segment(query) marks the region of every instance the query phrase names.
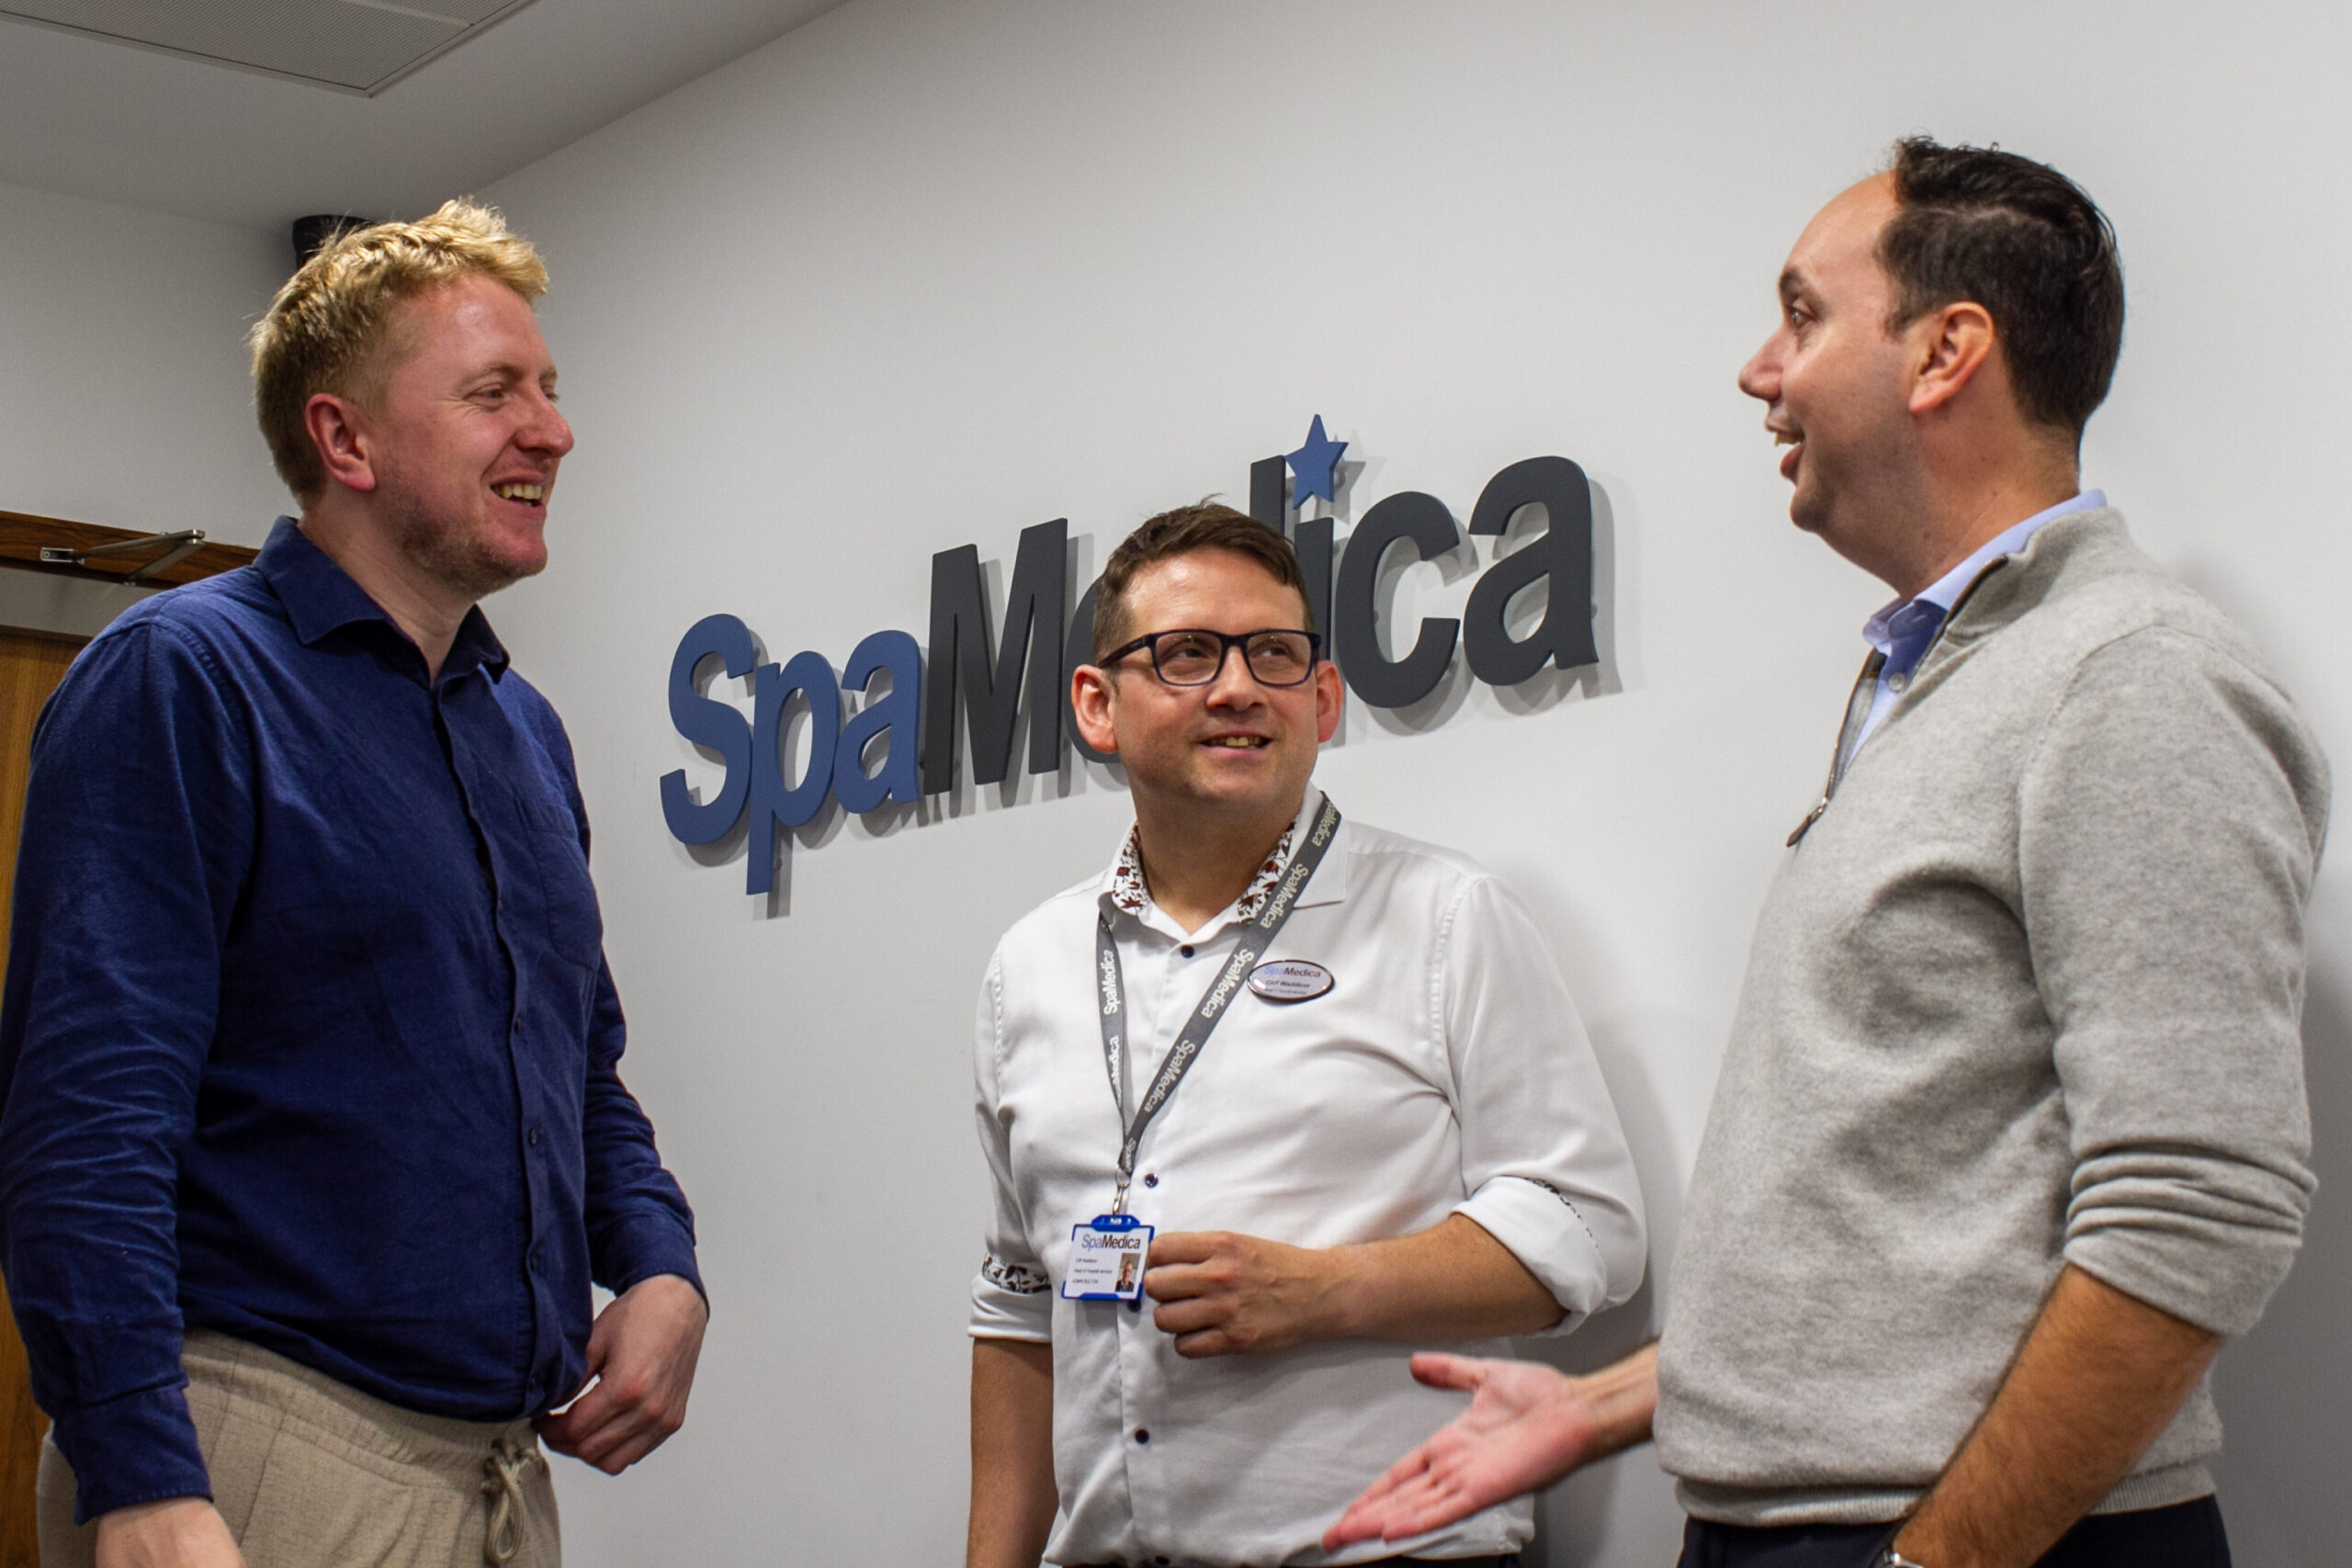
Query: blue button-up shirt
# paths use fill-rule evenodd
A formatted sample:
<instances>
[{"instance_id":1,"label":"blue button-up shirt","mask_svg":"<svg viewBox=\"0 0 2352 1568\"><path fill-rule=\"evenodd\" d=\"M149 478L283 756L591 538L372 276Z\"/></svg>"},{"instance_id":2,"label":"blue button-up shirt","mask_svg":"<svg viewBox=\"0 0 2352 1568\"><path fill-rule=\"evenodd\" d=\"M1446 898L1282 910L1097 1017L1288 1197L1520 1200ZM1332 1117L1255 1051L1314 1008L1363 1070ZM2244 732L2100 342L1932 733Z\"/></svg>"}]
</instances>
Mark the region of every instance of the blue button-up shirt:
<instances>
[{"instance_id":1,"label":"blue button-up shirt","mask_svg":"<svg viewBox=\"0 0 2352 1568\"><path fill-rule=\"evenodd\" d=\"M2103 491L2093 489L2035 514L1999 533L1919 594L1883 606L1864 626L1864 637L1884 659L1869 709L1849 751L1859 750L1908 686L1911 677L1953 605L1993 560L2019 552L2040 528L2064 515L2107 505Z\"/></svg>"},{"instance_id":2,"label":"blue button-up shirt","mask_svg":"<svg viewBox=\"0 0 2352 1568\"><path fill-rule=\"evenodd\" d=\"M181 1386L184 1325L251 1340L401 1407L474 1420L512 1419L560 1405L582 1382L594 1280L617 1292L663 1272L695 1280L691 1214L616 1067L625 1037L586 862L588 833L567 739L550 705L515 672L480 610L469 614L435 682L413 641L290 520L280 520L255 565L153 598L117 622L77 658L37 728L0 1020L0 1262L31 1359L34 1391L77 1478L82 1517L150 1498L209 1492Z\"/></svg>"}]
</instances>

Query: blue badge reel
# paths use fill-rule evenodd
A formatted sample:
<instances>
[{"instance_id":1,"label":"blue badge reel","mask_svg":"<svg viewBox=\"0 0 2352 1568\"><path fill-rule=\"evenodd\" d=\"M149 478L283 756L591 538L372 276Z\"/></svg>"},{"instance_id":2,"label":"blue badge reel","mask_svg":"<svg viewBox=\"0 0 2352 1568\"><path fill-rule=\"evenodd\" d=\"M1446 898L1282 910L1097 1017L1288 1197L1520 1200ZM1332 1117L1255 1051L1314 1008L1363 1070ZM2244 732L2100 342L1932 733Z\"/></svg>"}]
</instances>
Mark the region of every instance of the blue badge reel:
<instances>
[{"instance_id":1,"label":"blue badge reel","mask_svg":"<svg viewBox=\"0 0 2352 1568\"><path fill-rule=\"evenodd\" d=\"M1144 1268L1154 1229L1129 1213L1104 1214L1073 1227L1069 1259L1060 1295L1070 1300L1139 1303L1142 1295Z\"/></svg>"}]
</instances>

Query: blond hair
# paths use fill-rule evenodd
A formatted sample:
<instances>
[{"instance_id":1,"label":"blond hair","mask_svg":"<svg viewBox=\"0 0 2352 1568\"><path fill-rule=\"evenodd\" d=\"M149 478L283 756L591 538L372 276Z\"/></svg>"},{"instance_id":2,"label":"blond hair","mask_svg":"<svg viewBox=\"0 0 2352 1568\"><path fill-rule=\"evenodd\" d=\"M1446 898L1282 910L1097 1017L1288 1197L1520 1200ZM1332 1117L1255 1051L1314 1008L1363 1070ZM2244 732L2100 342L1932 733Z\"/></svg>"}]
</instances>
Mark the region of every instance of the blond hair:
<instances>
[{"instance_id":1,"label":"blond hair","mask_svg":"<svg viewBox=\"0 0 2352 1568\"><path fill-rule=\"evenodd\" d=\"M503 284L528 301L547 291L548 272L529 242L508 231L497 210L459 197L420 221L383 223L348 231L323 246L295 273L249 334L257 417L280 477L299 498L311 500L325 487L326 470L305 425L305 406L319 392L357 398L390 368L385 350L393 345L397 307L427 291L477 275Z\"/></svg>"}]
</instances>

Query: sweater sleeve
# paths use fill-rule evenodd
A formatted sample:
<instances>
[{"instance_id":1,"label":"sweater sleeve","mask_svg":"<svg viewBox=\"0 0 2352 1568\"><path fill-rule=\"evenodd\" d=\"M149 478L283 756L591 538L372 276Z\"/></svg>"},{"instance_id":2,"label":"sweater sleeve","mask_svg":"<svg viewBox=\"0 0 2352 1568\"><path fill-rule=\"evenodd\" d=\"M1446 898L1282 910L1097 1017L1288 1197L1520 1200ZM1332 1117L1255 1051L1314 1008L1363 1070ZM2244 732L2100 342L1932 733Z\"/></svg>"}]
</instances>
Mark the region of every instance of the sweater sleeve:
<instances>
[{"instance_id":1,"label":"sweater sleeve","mask_svg":"<svg viewBox=\"0 0 2352 1568\"><path fill-rule=\"evenodd\" d=\"M2251 1327L2291 1265L2313 1186L2300 1028L2304 976L2304 914L2325 829L2327 763L2280 693L2223 648L2187 634L2156 626L2117 639L2085 659L2051 716L2019 784L2019 873L2034 973L2057 1032L2053 1055L2069 1118L2074 1172L2064 1248L2066 1260L2128 1293L2198 1325L2233 1335Z\"/></svg>"}]
</instances>

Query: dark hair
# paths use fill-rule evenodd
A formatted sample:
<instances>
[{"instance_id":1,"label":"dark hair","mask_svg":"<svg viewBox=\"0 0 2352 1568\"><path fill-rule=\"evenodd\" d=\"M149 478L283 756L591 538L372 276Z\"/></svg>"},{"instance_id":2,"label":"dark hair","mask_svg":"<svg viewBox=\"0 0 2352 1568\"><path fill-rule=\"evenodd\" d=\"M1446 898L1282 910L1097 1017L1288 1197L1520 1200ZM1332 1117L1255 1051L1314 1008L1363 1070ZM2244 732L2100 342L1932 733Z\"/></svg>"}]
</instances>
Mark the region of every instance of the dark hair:
<instances>
[{"instance_id":1,"label":"dark hair","mask_svg":"<svg viewBox=\"0 0 2352 1568\"><path fill-rule=\"evenodd\" d=\"M1131 637L1124 596L1134 575L1145 566L1204 549L1225 549L1247 556L1261 564L1281 584L1298 592L1305 604L1305 579L1291 544L1282 534L1258 519L1220 503L1206 501L1161 513L1145 521L1114 549L1104 568L1097 593L1091 657L1097 660ZM1311 610L1303 616L1311 623Z\"/></svg>"},{"instance_id":2,"label":"dark hair","mask_svg":"<svg viewBox=\"0 0 2352 1568\"><path fill-rule=\"evenodd\" d=\"M1988 310L2006 355L2019 410L2029 423L2067 430L2076 437L2108 392L2120 352L2124 316L2124 290L2114 233L2106 217L2078 186L2047 165L1994 148L1946 147L1922 135L1895 142L1891 168L1899 209L1882 230L1877 254L1894 288L1890 332L1954 301L1972 300Z\"/></svg>"}]
</instances>

